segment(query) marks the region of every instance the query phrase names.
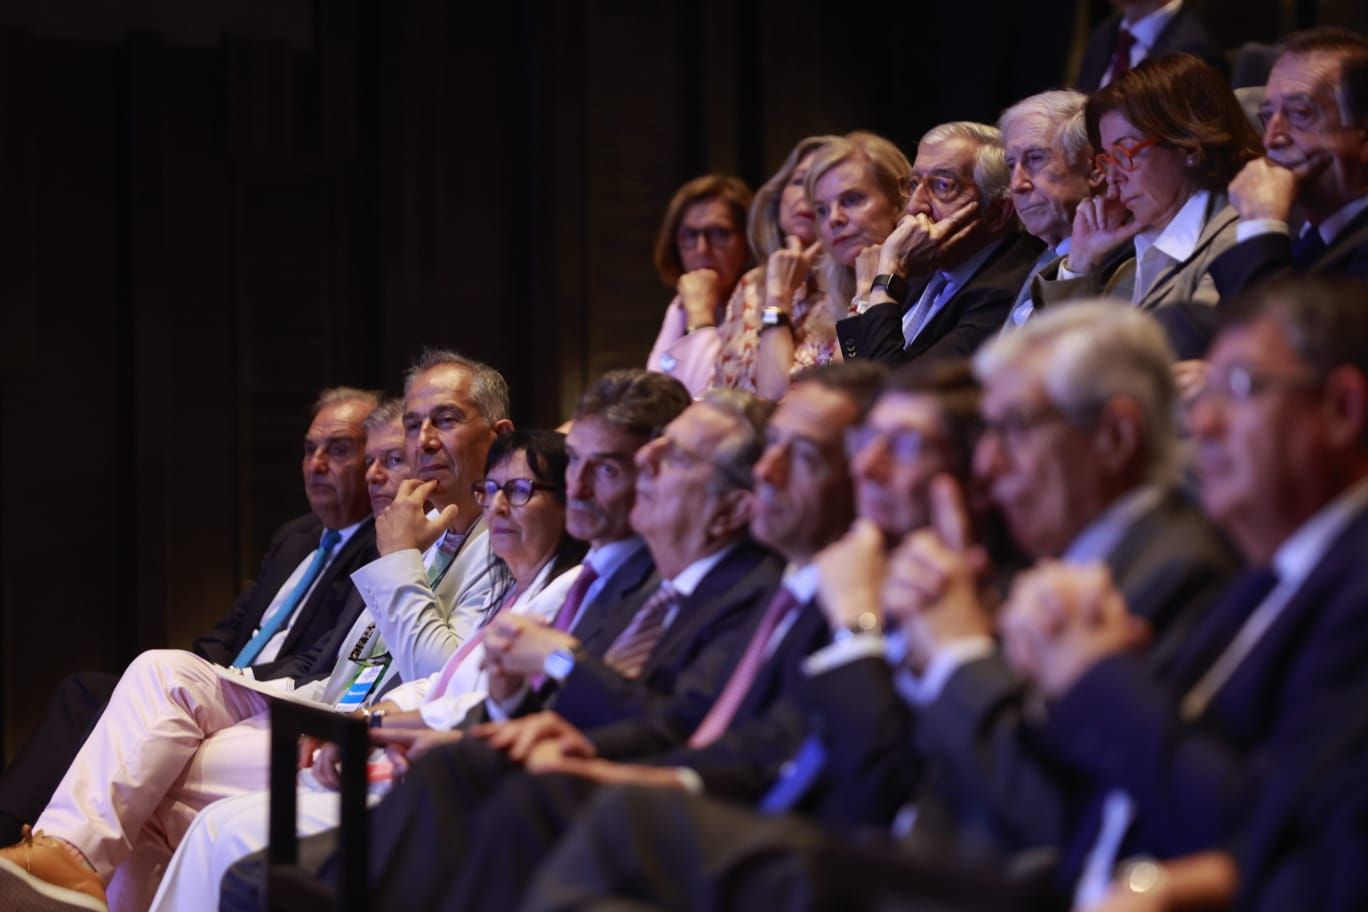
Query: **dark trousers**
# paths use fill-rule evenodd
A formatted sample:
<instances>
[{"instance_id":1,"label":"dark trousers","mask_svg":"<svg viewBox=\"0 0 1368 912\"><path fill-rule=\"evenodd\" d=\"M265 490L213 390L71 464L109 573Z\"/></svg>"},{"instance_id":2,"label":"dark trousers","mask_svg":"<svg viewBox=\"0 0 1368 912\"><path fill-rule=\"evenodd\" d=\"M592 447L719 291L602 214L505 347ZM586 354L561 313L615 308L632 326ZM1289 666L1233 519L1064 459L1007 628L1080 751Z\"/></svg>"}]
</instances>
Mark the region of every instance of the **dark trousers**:
<instances>
[{"instance_id":1,"label":"dark trousers","mask_svg":"<svg viewBox=\"0 0 1368 912\"><path fill-rule=\"evenodd\" d=\"M62 679L38 727L15 758L0 777L0 846L18 841L20 824L34 822L50 800L53 793L96 722L119 680L119 676L98 672L80 672Z\"/></svg>"}]
</instances>

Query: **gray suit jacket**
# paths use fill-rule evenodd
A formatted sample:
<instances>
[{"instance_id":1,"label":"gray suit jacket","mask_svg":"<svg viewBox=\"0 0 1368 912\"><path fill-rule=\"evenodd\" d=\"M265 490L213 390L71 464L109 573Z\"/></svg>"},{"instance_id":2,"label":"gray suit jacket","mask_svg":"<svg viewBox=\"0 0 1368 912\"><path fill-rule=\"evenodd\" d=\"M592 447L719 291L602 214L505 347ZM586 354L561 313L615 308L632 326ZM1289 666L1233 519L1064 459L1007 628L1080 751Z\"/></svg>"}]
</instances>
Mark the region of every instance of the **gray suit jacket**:
<instances>
[{"instance_id":1,"label":"gray suit jacket","mask_svg":"<svg viewBox=\"0 0 1368 912\"><path fill-rule=\"evenodd\" d=\"M951 837L980 851L1013 852L1061 844L1074 809L1070 799L1072 780L1035 741L1026 689L999 654L965 664L952 675L937 700L920 711L915 725L918 750L930 763L929 777L917 822L920 828L938 820L956 829ZM1162 662L1239 565L1229 544L1190 501L1177 492L1169 492L1159 504L1137 518L1106 560L1133 613L1150 621L1156 631L1154 661Z\"/></svg>"},{"instance_id":2,"label":"gray suit jacket","mask_svg":"<svg viewBox=\"0 0 1368 912\"><path fill-rule=\"evenodd\" d=\"M1157 278L1136 305L1144 311L1183 302L1196 302L1214 305L1221 300L1215 284L1207 274L1212 262L1235 244L1238 214L1229 204L1225 191L1211 193L1202 231L1191 255L1182 262L1172 266ZM1040 279L1035 288L1038 303L1048 306L1080 298L1102 296L1132 300L1136 276L1136 260L1131 246L1128 255L1114 270L1099 268L1076 278Z\"/></svg>"}]
</instances>

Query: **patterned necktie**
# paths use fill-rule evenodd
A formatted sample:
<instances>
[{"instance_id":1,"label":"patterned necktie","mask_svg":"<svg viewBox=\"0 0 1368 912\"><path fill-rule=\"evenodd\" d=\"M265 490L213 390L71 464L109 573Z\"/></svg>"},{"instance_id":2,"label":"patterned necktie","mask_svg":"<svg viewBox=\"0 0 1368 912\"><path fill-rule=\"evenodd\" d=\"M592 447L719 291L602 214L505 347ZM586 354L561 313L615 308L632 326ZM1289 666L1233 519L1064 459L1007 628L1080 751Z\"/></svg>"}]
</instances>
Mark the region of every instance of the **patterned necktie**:
<instances>
[{"instance_id":1,"label":"patterned necktie","mask_svg":"<svg viewBox=\"0 0 1368 912\"><path fill-rule=\"evenodd\" d=\"M629 624L615 640L604 655L604 663L630 681L637 678L664 631L666 619L670 611L679 602L679 595L668 581L663 581L659 588L638 611Z\"/></svg>"},{"instance_id":2,"label":"patterned necktie","mask_svg":"<svg viewBox=\"0 0 1368 912\"><path fill-rule=\"evenodd\" d=\"M324 533L321 542L304 574L279 607L259 628L257 632L240 651L232 663L232 667L241 668L251 665L269 641L288 620L318 578L331 553L340 540L340 532L329 528Z\"/></svg>"},{"instance_id":3,"label":"patterned necktie","mask_svg":"<svg viewBox=\"0 0 1368 912\"><path fill-rule=\"evenodd\" d=\"M600 576L591 564L585 563L552 622L553 629L562 632L567 632L573 624L588 590ZM540 690L545 682L545 674L537 674L530 679L529 683L532 690Z\"/></svg>"},{"instance_id":4,"label":"patterned necktie","mask_svg":"<svg viewBox=\"0 0 1368 912\"><path fill-rule=\"evenodd\" d=\"M746 694L752 686L763 663L766 645L781 620L799 605L787 587L781 587L770 603L755 630L740 660L717 699L689 740L690 747L697 748L707 747L725 732L735 716Z\"/></svg>"},{"instance_id":5,"label":"patterned necktie","mask_svg":"<svg viewBox=\"0 0 1368 912\"><path fill-rule=\"evenodd\" d=\"M465 540L466 536L449 532L444 533L437 551L427 571L427 580L430 587L435 588L448 571Z\"/></svg>"},{"instance_id":6,"label":"patterned necktie","mask_svg":"<svg viewBox=\"0 0 1368 912\"><path fill-rule=\"evenodd\" d=\"M943 272L936 272L913 307L902 317L905 347L910 346L934 315L936 303L949 281L949 277Z\"/></svg>"},{"instance_id":7,"label":"patterned necktie","mask_svg":"<svg viewBox=\"0 0 1368 912\"><path fill-rule=\"evenodd\" d=\"M1131 50L1136 42L1134 35L1124 27L1120 27L1117 33L1110 65L1110 78L1107 82L1114 82L1122 75L1131 69Z\"/></svg>"},{"instance_id":8,"label":"patterned necktie","mask_svg":"<svg viewBox=\"0 0 1368 912\"><path fill-rule=\"evenodd\" d=\"M1318 229L1314 227L1310 227L1297 238L1292 247L1292 257L1294 264L1299 272L1306 272L1324 255L1328 248Z\"/></svg>"}]
</instances>

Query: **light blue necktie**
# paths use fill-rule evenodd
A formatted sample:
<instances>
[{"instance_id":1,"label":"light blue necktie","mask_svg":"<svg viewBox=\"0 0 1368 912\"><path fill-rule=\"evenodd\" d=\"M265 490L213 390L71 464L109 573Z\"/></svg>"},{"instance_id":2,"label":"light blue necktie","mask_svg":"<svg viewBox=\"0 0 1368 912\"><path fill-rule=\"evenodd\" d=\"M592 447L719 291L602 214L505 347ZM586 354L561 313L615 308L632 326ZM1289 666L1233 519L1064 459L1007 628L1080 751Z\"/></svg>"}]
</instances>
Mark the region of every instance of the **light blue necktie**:
<instances>
[{"instance_id":1,"label":"light blue necktie","mask_svg":"<svg viewBox=\"0 0 1368 912\"><path fill-rule=\"evenodd\" d=\"M279 608L242 649L232 663L233 668L249 667L268 642L289 618L315 582L327 561L329 556L340 540L340 532L329 528L324 534L321 542L304 574Z\"/></svg>"},{"instance_id":2,"label":"light blue necktie","mask_svg":"<svg viewBox=\"0 0 1368 912\"><path fill-rule=\"evenodd\" d=\"M943 272L937 272L928 283L918 301L903 317L903 327L905 347L912 345L916 338L934 316L938 299L942 296L949 281L949 276Z\"/></svg>"}]
</instances>

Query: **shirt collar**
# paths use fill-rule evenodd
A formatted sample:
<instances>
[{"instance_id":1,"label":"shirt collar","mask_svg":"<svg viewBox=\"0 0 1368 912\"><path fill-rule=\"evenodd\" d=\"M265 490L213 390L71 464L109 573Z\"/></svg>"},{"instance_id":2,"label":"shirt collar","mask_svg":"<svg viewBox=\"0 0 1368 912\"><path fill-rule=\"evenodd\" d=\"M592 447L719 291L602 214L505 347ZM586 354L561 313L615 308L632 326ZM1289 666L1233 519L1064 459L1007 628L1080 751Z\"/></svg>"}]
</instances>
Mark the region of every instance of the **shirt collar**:
<instances>
[{"instance_id":1,"label":"shirt collar","mask_svg":"<svg viewBox=\"0 0 1368 912\"><path fill-rule=\"evenodd\" d=\"M682 571L669 581L676 592L682 597L688 597L717 564L737 546L737 542L733 542L716 551L695 561L686 567Z\"/></svg>"},{"instance_id":2,"label":"shirt collar","mask_svg":"<svg viewBox=\"0 0 1368 912\"><path fill-rule=\"evenodd\" d=\"M1324 242L1328 245L1332 244L1339 233L1355 218L1368 207L1368 194L1345 205L1323 221L1317 228Z\"/></svg>"},{"instance_id":3,"label":"shirt collar","mask_svg":"<svg viewBox=\"0 0 1368 912\"><path fill-rule=\"evenodd\" d=\"M1206 216L1210 195L1209 191L1201 190L1191 196L1165 228L1157 233L1152 230L1143 231L1135 237L1135 245L1137 264L1151 245L1177 262L1184 262L1193 255L1206 223Z\"/></svg>"},{"instance_id":4,"label":"shirt collar","mask_svg":"<svg viewBox=\"0 0 1368 912\"><path fill-rule=\"evenodd\" d=\"M1368 506L1368 478L1364 478L1343 492L1309 519L1280 545L1271 560L1281 583L1299 584L1319 562L1334 540L1347 524Z\"/></svg>"},{"instance_id":5,"label":"shirt collar","mask_svg":"<svg viewBox=\"0 0 1368 912\"><path fill-rule=\"evenodd\" d=\"M368 517L358 522L338 530L339 540L332 553L337 553L370 517ZM320 533L320 541L322 534L326 533L327 529L325 528L324 533Z\"/></svg>"},{"instance_id":6,"label":"shirt collar","mask_svg":"<svg viewBox=\"0 0 1368 912\"><path fill-rule=\"evenodd\" d=\"M816 597L820 576L818 568L815 562L809 562L800 566L790 563L785 569L782 582L799 604L806 604L812 601Z\"/></svg>"},{"instance_id":7,"label":"shirt collar","mask_svg":"<svg viewBox=\"0 0 1368 912\"><path fill-rule=\"evenodd\" d=\"M1058 256L1065 256L1070 252L1072 236L1070 235L1064 238L1059 244L1054 247L1053 251Z\"/></svg>"},{"instance_id":8,"label":"shirt collar","mask_svg":"<svg viewBox=\"0 0 1368 912\"><path fill-rule=\"evenodd\" d=\"M644 542L638 535L631 535L626 538L606 543L598 547L590 549L582 562L593 568L599 579L606 578L615 572L641 548L646 547Z\"/></svg>"},{"instance_id":9,"label":"shirt collar","mask_svg":"<svg viewBox=\"0 0 1368 912\"><path fill-rule=\"evenodd\" d=\"M1172 0L1170 2L1132 24L1127 24L1123 22L1122 26L1135 38L1136 42L1148 51L1153 47L1160 34L1169 22L1182 9L1182 0Z\"/></svg>"},{"instance_id":10,"label":"shirt collar","mask_svg":"<svg viewBox=\"0 0 1368 912\"><path fill-rule=\"evenodd\" d=\"M946 277L946 288L942 290L941 295L943 298L947 290L957 290L963 287L973 276L987 259L1004 242L1004 238L988 244L953 269L939 272Z\"/></svg>"},{"instance_id":11,"label":"shirt collar","mask_svg":"<svg viewBox=\"0 0 1368 912\"><path fill-rule=\"evenodd\" d=\"M1077 535L1063 556L1068 562L1078 563L1106 560L1128 529L1145 513L1157 505L1163 494L1163 488L1153 484L1144 484L1128 492L1115 500Z\"/></svg>"}]
</instances>

